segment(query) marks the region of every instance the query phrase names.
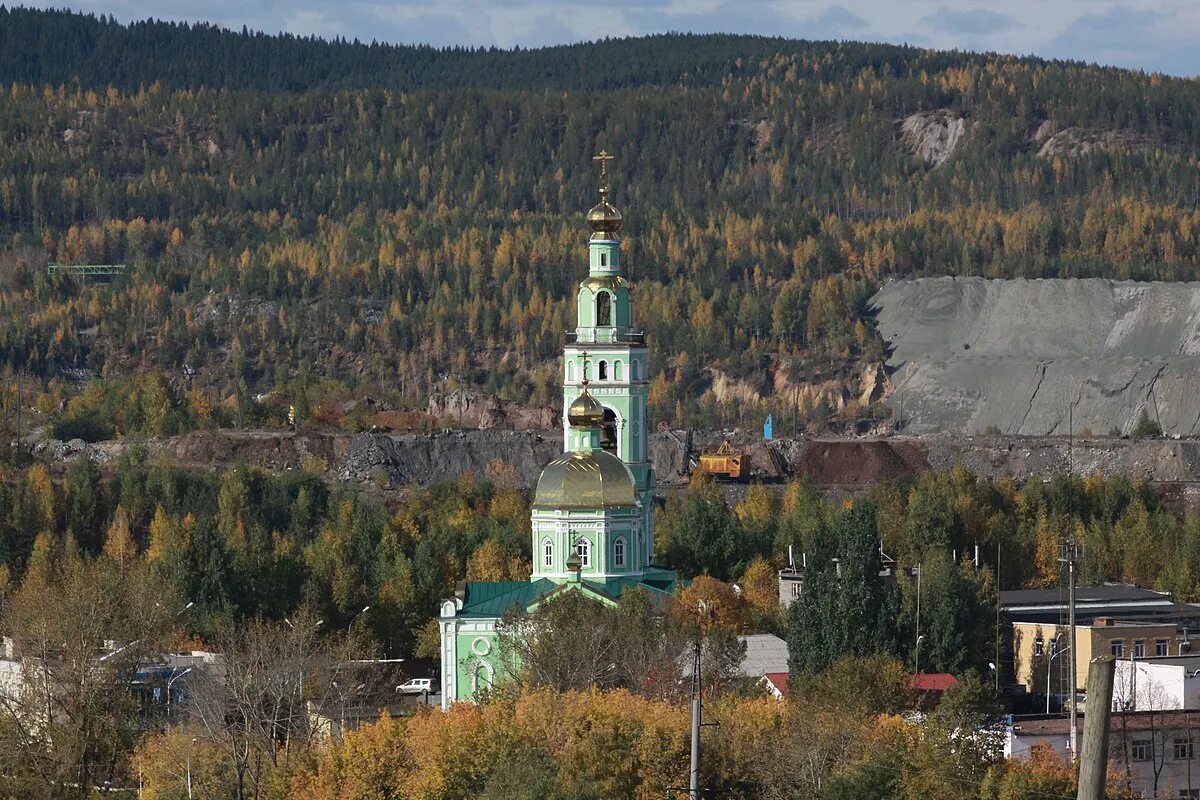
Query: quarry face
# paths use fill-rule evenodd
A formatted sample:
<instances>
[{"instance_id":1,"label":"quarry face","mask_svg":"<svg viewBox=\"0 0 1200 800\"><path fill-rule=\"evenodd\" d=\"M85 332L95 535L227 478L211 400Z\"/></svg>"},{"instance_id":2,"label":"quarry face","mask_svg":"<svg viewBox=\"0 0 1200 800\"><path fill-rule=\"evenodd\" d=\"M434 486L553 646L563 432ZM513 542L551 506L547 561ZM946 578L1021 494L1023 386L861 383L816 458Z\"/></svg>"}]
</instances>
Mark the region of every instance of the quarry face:
<instances>
[{"instance_id":1,"label":"quarry face","mask_svg":"<svg viewBox=\"0 0 1200 800\"><path fill-rule=\"evenodd\" d=\"M880 334L892 349L888 363L896 389L888 400L905 434L977 434L987 432L1033 436L1068 434L1069 407L1074 406L1074 433L1130 433L1143 411L1169 435L1200 436L1200 283L1145 283L1099 279L997 280L945 277L892 281L870 300Z\"/></svg>"}]
</instances>

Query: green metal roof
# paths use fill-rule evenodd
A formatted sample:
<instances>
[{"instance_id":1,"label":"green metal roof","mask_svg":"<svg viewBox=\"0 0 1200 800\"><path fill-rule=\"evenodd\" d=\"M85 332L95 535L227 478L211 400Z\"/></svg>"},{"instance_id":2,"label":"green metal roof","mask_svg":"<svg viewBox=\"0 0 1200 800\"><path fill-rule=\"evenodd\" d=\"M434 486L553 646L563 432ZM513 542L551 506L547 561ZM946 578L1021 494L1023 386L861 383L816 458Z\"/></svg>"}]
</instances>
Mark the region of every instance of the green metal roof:
<instances>
[{"instance_id":1,"label":"green metal roof","mask_svg":"<svg viewBox=\"0 0 1200 800\"><path fill-rule=\"evenodd\" d=\"M556 589L570 585L543 578L535 581L481 582L467 582L462 610L457 615L463 617L497 618L513 607L527 608ZM584 578L580 583L586 588L616 600L627 591L636 587L641 587L653 593L667 595L671 594L679 583L675 572L650 566L646 571L642 579L631 578L611 578L604 580L591 580Z\"/></svg>"}]
</instances>

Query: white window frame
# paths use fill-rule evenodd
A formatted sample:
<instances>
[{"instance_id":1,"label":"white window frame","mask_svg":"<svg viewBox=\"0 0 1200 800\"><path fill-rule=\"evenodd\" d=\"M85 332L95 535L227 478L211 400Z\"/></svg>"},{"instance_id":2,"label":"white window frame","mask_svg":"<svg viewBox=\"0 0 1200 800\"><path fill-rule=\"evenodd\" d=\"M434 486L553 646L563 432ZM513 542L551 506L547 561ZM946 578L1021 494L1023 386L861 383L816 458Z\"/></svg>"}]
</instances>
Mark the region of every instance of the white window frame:
<instances>
[{"instance_id":1,"label":"white window frame","mask_svg":"<svg viewBox=\"0 0 1200 800\"><path fill-rule=\"evenodd\" d=\"M1166 657L1169 653L1169 642L1165 639L1158 639L1155 643L1155 655L1158 657Z\"/></svg>"},{"instance_id":2,"label":"white window frame","mask_svg":"<svg viewBox=\"0 0 1200 800\"><path fill-rule=\"evenodd\" d=\"M591 544L588 539L581 537L575 543L575 551L581 561L582 568L590 568L591 564L590 557Z\"/></svg>"},{"instance_id":3,"label":"white window frame","mask_svg":"<svg viewBox=\"0 0 1200 800\"><path fill-rule=\"evenodd\" d=\"M626 550L627 552L626 541L623 536L617 538L614 543L614 566L618 568L622 568L626 567L627 557Z\"/></svg>"},{"instance_id":4,"label":"white window frame","mask_svg":"<svg viewBox=\"0 0 1200 800\"><path fill-rule=\"evenodd\" d=\"M1151 753L1152 741L1149 739L1134 739L1131 741L1130 752L1131 760L1135 762L1142 762L1151 760Z\"/></svg>"},{"instance_id":5,"label":"white window frame","mask_svg":"<svg viewBox=\"0 0 1200 800\"><path fill-rule=\"evenodd\" d=\"M543 566L548 569L553 567L553 542L551 538L547 537L543 540Z\"/></svg>"}]
</instances>

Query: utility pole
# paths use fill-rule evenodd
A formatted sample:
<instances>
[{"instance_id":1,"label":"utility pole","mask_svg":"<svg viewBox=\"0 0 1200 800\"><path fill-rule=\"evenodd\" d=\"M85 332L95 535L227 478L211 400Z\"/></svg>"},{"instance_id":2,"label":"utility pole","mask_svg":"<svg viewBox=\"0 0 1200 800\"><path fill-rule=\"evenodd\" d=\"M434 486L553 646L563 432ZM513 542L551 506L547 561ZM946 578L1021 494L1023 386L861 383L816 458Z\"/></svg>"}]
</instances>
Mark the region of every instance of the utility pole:
<instances>
[{"instance_id":1,"label":"utility pole","mask_svg":"<svg viewBox=\"0 0 1200 800\"><path fill-rule=\"evenodd\" d=\"M1088 677L1087 690L1089 712L1085 717L1083 752L1080 765L1077 800L1104 800L1108 759L1108 742L1115 668L1115 659L1110 656L1101 656L1091 660Z\"/></svg>"},{"instance_id":2,"label":"utility pole","mask_svg":"<svg viewBox=\"0 0 1200 800\"><path fill-rule=\"evenodd\" d=\"M1072 762L1077 761L1079 756L1077 736L1077 706L1076 617L1075 613L1076 587L1075 565L1078 555L1078 548L1075 538L1073 499L1073 403L1069 408L1068 461L1069 465L1068 477L1069 507L1070 511L1068 520L1069 530L1063 558L1067 565L1068 575L1068 588L1069 664L1071 693L1069 711L1069 745ZM1111 674L1109 684L1109 693L1111 697Z\"/></svg>"},{"instance_id":3,"label":"utility pole","mask_svg":"<svg viewBox=\"0 0 1200 800\"><path fill-rule=\"evenodd\" d=\"M1001 664L1000 656L1001 652L1001 637L1000 633L1001 625L1001 605L1000 601L1001 579L1001 546L1000 541L997 542L996 577L996 591L997 597L995 627L995 648L996 650L994 674L995 672L995 689L999 693L999 671Z\"/></svg>"},{"instance_id":4,"label":"utility pole","mask_svg":"<svg viewBox=\"0 0 1200 800\"><path fill-rule=\"evenodd\" d=\"M697 635L694 651L691 688L691 740L689 794L689 800L699 800L700 796L699 778L700 774L700 748L702 720L701 693L701 637Z\"/></svg>"},{"instance_id":5,"label":"utility pole","mask_svg":"<svg viewBox=\"0 0 1200 800\"><path fill-rule=\"evenodd\" d=\"M920 644L923 637L920 633L921 589L921 565L919 562L916 567L917 575L916 616L916 630L915 643L914 674L920 674L919 659Z\"/></svg>"}]
</instances>

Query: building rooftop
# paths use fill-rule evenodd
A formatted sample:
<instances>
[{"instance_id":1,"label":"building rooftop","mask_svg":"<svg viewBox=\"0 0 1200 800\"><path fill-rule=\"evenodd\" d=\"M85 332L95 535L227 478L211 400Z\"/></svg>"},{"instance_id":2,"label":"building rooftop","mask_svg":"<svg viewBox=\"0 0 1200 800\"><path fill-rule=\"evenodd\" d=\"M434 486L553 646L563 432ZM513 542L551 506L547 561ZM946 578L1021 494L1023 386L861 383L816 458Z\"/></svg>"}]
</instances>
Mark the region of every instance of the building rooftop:
<instances>
[{"instance_id":1,"label":"building rooftop","mask_svg":"<svg viewBox=\"0 0 1200 800\"><path fill-rule=\"evenodd\" d=\"M1088 604L1102 604L1126 606L1151 606L1172 604L1170 594L1128 585L1107 584L1093 587L1084 586L1076 588L1076 608ZM1046 589L1004 590L999 593L1002 610L1010 611L1040 608L1066 608L1068 601L1066 587Z\"/></svg>"},{"instance_id":2,"label":"building rooftop","mask_svg":"<svg viewBox=\"0 0 1200 800\"><path fill-rule=\"evenodd\" d=\"M788 673L789 654L787 642L773 634L752 634L738 637L746 644L746 656L741 668L744 675L752 677L761 677L770 673Z\"/></svg>"}]
</instances>

